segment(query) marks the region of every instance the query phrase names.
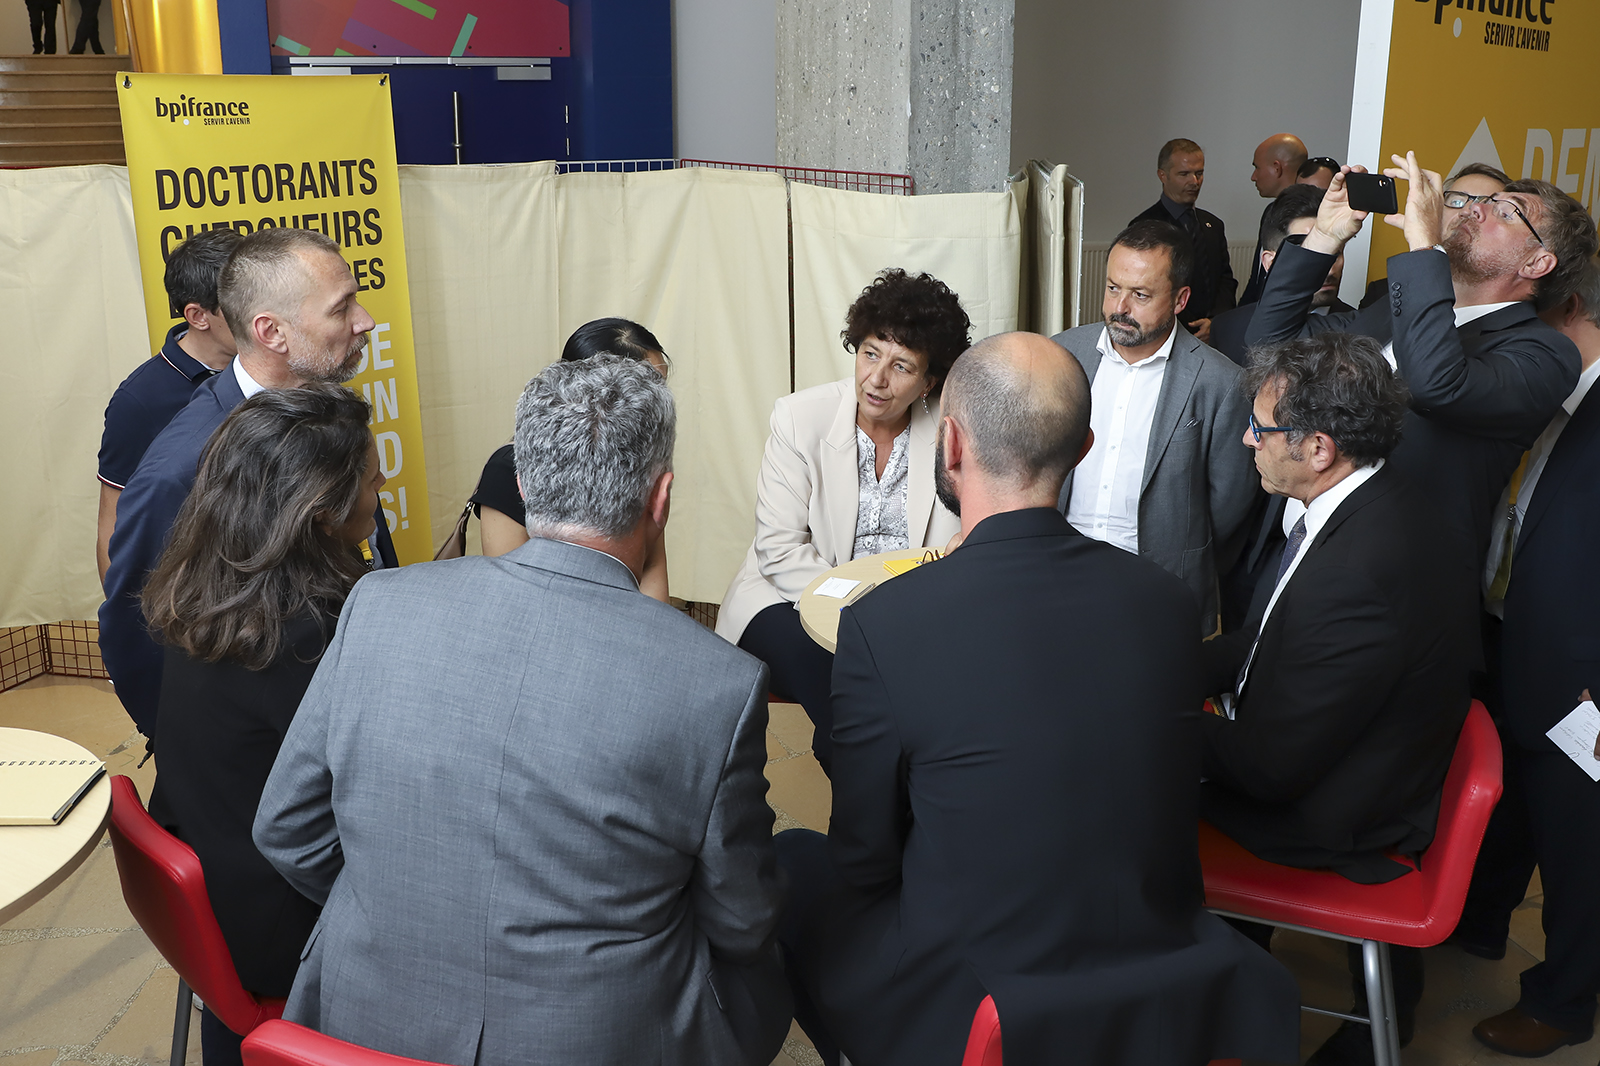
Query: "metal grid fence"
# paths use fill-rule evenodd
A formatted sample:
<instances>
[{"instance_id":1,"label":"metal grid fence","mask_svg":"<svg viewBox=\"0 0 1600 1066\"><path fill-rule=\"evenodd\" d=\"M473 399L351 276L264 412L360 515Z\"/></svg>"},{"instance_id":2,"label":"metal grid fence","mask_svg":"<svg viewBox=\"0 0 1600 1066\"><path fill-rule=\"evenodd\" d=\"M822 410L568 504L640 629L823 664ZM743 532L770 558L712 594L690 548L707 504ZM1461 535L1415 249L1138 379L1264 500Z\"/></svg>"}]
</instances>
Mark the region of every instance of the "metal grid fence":
<instances>
[{"instance_id":1,"label":"metal grid fence","mask_svg":"<svg viewBox=\"0 0 1600 1066\"><path fill-rule=\"evenodd\" d=\"M636 160L557 161L557 173L639 173L695 167L743 171L778 173L790 180L831 188L894 195L914 195L914 182L911 175L804 167L741 163L698 159L642 159Z\"/></svg>"},{"instance_id":2,"label":"metal grid fence","mask_svg":"<svg viewBox=\"0 0 1600 1066\"><path fill-rule=\"evenodd\" d=\"M108 678L99 653L97 623L92 621L64 621L51 624L0 629L0 692L15 687L44 674L101 679Z\"/></svg>"}]
</instances>

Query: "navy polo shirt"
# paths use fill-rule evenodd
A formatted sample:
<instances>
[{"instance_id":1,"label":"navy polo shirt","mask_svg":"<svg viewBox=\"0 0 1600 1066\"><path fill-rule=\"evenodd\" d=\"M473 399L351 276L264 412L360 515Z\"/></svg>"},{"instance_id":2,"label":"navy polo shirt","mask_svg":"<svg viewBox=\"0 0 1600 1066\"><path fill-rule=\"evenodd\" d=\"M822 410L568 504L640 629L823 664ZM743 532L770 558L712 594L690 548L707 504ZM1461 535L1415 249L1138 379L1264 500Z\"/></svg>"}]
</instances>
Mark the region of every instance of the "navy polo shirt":
<instances>
[{"instance_id":1,"label":"navy polo shirt","mask_svg":"<svg viewBox=\"0 0 1600 1066\"><path fill-rule=\"evenodd\" d=\"M98 613L101 656L119 699L143 735L154 740L163 664L163 650L147 628L139 598L147 578L164 552L176 516L194 483L202 454L212 434L245 397L232 365L202 383L150 445L119 499L116 525L109 546L110 563L105 580L105 600ZM389 568L398 565L381 506L377 513L376 568Z\"/></svg>"},{"instance_id":2,"label":"navy polo shirt","mask_svg":"<svg viewBox=\"0 0 1600 1066\"><path fill-rule=\"evenodd\" d=\"M183 350L178 342L188 329L187 322L179 322L170 329L158 354L142 363L121 383L108 404L98 463L98 476L101 482L115 489L124 489L149 446L179 411L187 405L197 387L215 373Z\"/></svg>"}]
</instances>

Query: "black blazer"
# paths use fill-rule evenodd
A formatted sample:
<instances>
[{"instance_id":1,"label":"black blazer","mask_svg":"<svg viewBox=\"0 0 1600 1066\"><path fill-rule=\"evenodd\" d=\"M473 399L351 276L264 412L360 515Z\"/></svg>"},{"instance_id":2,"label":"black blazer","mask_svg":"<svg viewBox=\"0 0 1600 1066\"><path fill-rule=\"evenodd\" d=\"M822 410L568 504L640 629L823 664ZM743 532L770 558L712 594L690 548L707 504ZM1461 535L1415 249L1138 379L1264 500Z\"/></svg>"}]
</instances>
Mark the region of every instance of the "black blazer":
<instances>
[{"instance_id":1,"label":"black blazer","mask_svg":"<svg viewBox=\"0 0 1600 1066\"><path fill-rule=\"evenodd\" d=\"M1280 250L1246 335L1249 344L1333 331L1361 334L1392 345L1398 369L1413 393L1402 440L1390 461L1421 490L1431 492L1450 522L1464 556L1465 578L1477 585L1498 500L1522 454L1535 441L1576 384L1581 362L1574 342L1540 320L1528 301L1504 308L1457 328L1453 313L1455 297L1447 256L1434 250L1402 253L1388 259L1389 299L1350 313L1324 316L1309 315L1309 304L1334 258L1287 243Z\"/></svg>"},{"instance_id":2,"label":"black blazer","mask_svg":"<svg viewBox=\"0 0 1600 1066\"><path fill-rule=\"evenodd\" d=\"M1583 688L1600 697L1600 562L1595 555L1600 526L1600 387L1591 389L1555 442L1532 495L1515 547L1501 630L1502 709L1505 723L1517 746L1537 751L1554 751L1545 733L1576 706Z\"/></svg>"},{"instance_id":3,"label":"black blazer","mask_svg":"<svg viewBox=\"0 0 1600 1066\"><path fill-rule=\"evenodd\" d=\"M195 850L204 871L208 895L244 988L263 996L287 997L306 941L322 908L296 891L257 850L250 835L260 798L283 739L338 619L307 616L287 624L281 653L264 671L251 671L236 662L205 663L167 646L160 705L163 734L149 812L161 825Z\"/></svg>"},{"instance_id":4,"label":"black blazer","mask_svg":"<svg viewBox=\"0 0 1600 1066\"><path fill-rule=\"evenodd\" d=\"M881 899L882 936L865 936L833 970L842 1002L859 1002L875 1045L857 1049L863 1061L891 1064L958 1063L974 1010L987 990L1005 1019L1007 1061L1095 1061L1100 1064L1198 1062L1226 1054L1289 1061L1295 1048L1294 993L1271 958L1238 942L1205 911L1197 850L1198 711L1202 692L1197 607L1186 586L1151 562L1078 534L1053 507L996 514L980 523L952 556L884 584L842 612L833 679L833 808L829 843L839 874L864 893ZM1234 1021L1245 1043L1221 1048Z\"/></svg>"},{"instance_id":5,"label":"black blazer","mask_svg":"<svg viewBox=\"0 0 1600 1066\"><path fill-rule=\"evenodd\" d=\"M1382 857L1385 850L1417 854L1432 840L1442 784L1469 704L1467 650L1474 615L1471 589L1457 580L1437 549L1444 524L1391 464L1386 466L1343 501L1317 535L1268 616L1233 720L1207 715L1201 724L1206 740L1202 813L1207 820L1262 858L1296 867L1330 867L1363 884L1391 880L1407 869ZM1212 691L1231 691L1257 634L1252 624L1208 643L1204 649Z\"/></svg>"},{"instance_id":6,"label":"black blazer","mask_svg":"<svg viewBox=\"0 0 1600 1066\"><path fill-rule=\"evenodd\" d=\"M1196 206L1195 211L1200 224L1198 236L1194 239L1195 267L1190 282L1190 299L1178 318L1187 327L1199 319L1210 318L1236 306L1237 282L1232 272L1223 220ZM1156 203L1132 219L1130 223L1146 220L1164 221L1184 228L1181 223L1176 223L1159 198Z\"/></svg>"}]
</instances>

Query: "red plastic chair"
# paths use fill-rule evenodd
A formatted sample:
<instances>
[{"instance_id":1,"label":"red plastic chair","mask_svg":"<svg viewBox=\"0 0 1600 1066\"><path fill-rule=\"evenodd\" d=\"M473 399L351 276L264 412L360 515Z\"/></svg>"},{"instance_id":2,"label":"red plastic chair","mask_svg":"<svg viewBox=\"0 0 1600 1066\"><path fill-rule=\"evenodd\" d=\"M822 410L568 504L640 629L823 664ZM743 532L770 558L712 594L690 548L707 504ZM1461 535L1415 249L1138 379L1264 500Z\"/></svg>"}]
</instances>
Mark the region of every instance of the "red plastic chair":
<instances>
[{"instance_id":1,"label":"red plastic chair","mask_svg":"<svg viewBox=\"0 0 1600 1066\"><path fill-rule=\"evenodd\" d=\"M1365 1017L1305 1006L1301 1009L1371 1025L1376 1066L1399 1066L1399 1048L1388 946L1429 947L1443 942L1453 931L1461 915L1476 856L1490 816L1502 792L1501 748L1496 728L1481 702L1472 702L1444 784L1435 838L1419 862L1417 871L1381 885L1358 885L1333 872L1293 868L1263 861L1208 824L1200 824L1200 850L1208 907L1219 914L1362 944L1369 1016Z\"/></svg>"},{"instance_id":2,"label":"red plastic chair","mask_svg":"<svg viewBox=\"0 0 1600 1066\"><path fill-rule=\"evenodd\" d=\"M186 1055L192 994L197 993L221 1022L234 1032L245 1036L265 1021L281 1017L285 1000L258 997L243 988L210 904L200 863L193 850L160 827L148 814L130 777L119 775L112 778L112 810L110 831L124 899L141 928L180 977L171 1058L171 1066L183 1066Z\"/></svg>"},{"instance_id":3,"label":"red plastic chair","mask_svg":"<svg viewBox=\"0 0 1600 1066\"><path fill-rule=\"evenodd\" d=\"M283 1020L272 1020L261 1024L243 1040L242 1055L245 1066L434 1066L423 1061L367 1049Z\"/></svg>"}]
</instances>

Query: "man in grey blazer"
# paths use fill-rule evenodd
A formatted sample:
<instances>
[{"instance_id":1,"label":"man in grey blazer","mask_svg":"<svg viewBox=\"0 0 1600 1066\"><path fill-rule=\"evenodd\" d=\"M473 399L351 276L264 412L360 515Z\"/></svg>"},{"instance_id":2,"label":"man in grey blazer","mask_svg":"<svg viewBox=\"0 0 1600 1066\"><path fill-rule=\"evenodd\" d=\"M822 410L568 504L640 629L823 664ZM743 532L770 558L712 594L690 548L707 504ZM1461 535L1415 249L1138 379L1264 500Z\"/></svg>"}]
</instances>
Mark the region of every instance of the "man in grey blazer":
<instances>
[{"instance_id":1,"label":"man in grey blazer","mask_svg":"<svg viewBox=\"0 0 1600 1066\"><path fill-rule=\"evenodd\" d=\"M638 593L637 579L668 518L675 416L669 389L647 364L607 356L550 366L529 384L518 405L515 452L531 541L501 558L470 557L382 572L359 582L282 746L253 826L257 847L287 879L325 909L308 942L284 1017L342 1039L390 1053L459 1066L549 1063L766 1066L780 1048L792 1008L773 937L782 897L764 781L767 672L763 665L670 607Z\"/></svg>"},{"instance_id":2,"label":"man in grey blazer","mask_svg":"<svg viewBox=\"0 0 1600 1066\"><path fill-rule=\"evenodd\" d=\"M1053 337L1081 362L1091 382L1093 446L1062 487L1057 507L1081 533L1148 558L1184 581L1197 597L1204 634L1214 632L1219 614L1218 573L1226 570L1241 546L1244 522L1260 489L1249 450L1239 442L1251 410L1239 387L1240 367L1197 339L1176 320L1188 301L1193 254L1188 236L1168 222L1136 221L1117 236L1109 253L1103 307L1104 325L1083 325Z\"/></svg>"}]
</instances>

